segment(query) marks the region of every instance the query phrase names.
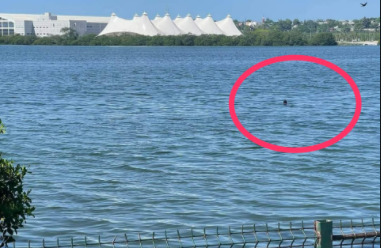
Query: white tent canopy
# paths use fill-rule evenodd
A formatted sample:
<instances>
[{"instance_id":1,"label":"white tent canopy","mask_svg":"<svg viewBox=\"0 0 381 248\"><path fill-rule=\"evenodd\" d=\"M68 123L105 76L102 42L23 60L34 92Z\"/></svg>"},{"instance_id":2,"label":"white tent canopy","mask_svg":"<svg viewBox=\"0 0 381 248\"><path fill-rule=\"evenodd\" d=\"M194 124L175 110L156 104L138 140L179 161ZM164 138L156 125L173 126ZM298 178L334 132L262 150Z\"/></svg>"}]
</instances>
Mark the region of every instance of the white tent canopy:
<instances>
[{"instance_id":1,"label":"white tent canopy","mask_svg":"<svg viewBox=\"0 0 381 248\"><path fill-rule=\"evenodd\" d=\"M156 21L162 20L162 17L158 14L152 22L154 23Z\"/></svg>"},{"instance_id":2,"label":"white tent canopy","mask_svg":"<svg viewBox=\"0 0 381 248\"><path fill-rule=\"evenodd\" d=\"M117 17L114 13L109 23L99 36L106 35L112 35L125 33L130 34L137 34L141 35L150 36L165 35L157 29L149 19L147 13L142 13L144 14L140 17L136 15L132 20L127 20Z\"/></svg>"},{"instance_id":3,"label":"white tent canopy","mask_svg":"<svg viewBox=\"0 0 381 248\"><path fill-rule=\"evenodd\" d=\"M142 16L136 20L135 21L136 28L138 28L136 31L136 33L148 36L151 36L164 35L164 33L160 32L153 24L148 17L147 13L145 11Z\"/></svg>"},{"instance_id":4,"label":"white tent canopy","mask_svg":"<svg viewBox=\"0 0 381 248\"><path fill-rule=\"evenodd\" d=\"M164 35L168 35L175 36L183 34L183 33L176 25L172 20L169 14L166 14L164 18L157 18L153 21L152 21L156 28L161 31Z\"/></svg>"},{"instance_id":5,"label":"white tent canopy","mask_svg":"<svg viewBox=\"0 0 381 248\"><path fill-rule=\"evenodd\" d=\"M208 15L208 17L204 19L199 18L195 20L197 25L205 34L212 35L223 35L225 34L216 24L211 15Z\"/></svg>"},{"instance_id":6,"label":"white tent canopy","mask_svg":"<svg viewBox=\"0 0 381 248\"><path fill-rule=\"evenodd\" d=\"M202 20L201 16L199 15L198 15L195 20L195 23L198 25Z\"/></svg>"},{"instance_id":7,"label":"white tent canopy","mask_svg":"<svg viewBox=\"0 0 381 248\"><path fill-rule=\"evenodd\" d=\"M225 35L230 36L241 36L242 34L238 29L235 24L233 20L229 14L226 19L222 20L223 21L216 22L216 25L223 31Z\"/></svg>"},{"instance_id":8,"label":"white tent canopy","mask_svg":"<svg viewBox=\"0 0 381 248\"><path fill-rule=\"evenodd\" d=\"M196 24L192 18L192 16L191 15L187 15L187 17L183 18L178 17L175 19L175 23L180 30L185 34L189 34L199 36L204 34L204 33Z\"/></svg>"},{"instance_id":9,"label":"white tent canopy","mask_svg":"<svg viewBox=\"0 0 381 248\"><path fill-rule=\"evenodd\" d=\"M121 18L117 17L116 14L113 13L109 22L105 29L99 34L99 36L106 35L118 34L123 33L128 33L127 27L129 27L131 22Z\"/></svg>"},{"instance_id":10,"label":"white tent canopy","mask_svg":"<svg viewBox=\"0 0 381 248\"><path fill-rule=\"evenodd\" d=\"M168 13L163 17L158 16L152 21L149 19L147 13L144 12L142 16L135 15L132 20L127 20L116 16L116 14L112 14L111 18L106 28L102 32L99 36L106 35L135 34L147 36L169 35L174 36L189 34L197 36L206 34L209 35L215 35L238 36L242 35L241 33L235 25L230 15L225 19L216 23L213 19L211 15L204 19L199 16L194 21L191 15L188 15L184 18L178 17L173 21Z\"/></svg>"}]
</instances>

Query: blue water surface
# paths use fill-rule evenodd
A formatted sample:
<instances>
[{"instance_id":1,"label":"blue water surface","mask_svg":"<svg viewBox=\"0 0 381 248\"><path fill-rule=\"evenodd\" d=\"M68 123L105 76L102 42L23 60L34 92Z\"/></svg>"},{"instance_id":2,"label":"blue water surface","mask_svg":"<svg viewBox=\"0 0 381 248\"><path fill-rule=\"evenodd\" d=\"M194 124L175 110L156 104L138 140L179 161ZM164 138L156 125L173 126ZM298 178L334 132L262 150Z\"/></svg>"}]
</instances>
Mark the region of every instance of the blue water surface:
<instances>
[{"instance_id":1,"label":"blue water surface","mask_svg":"<svg viewBox=\"0 0 381 248\"><path fill-rule=\"evenodd\" d=\"M33 189L31 196L36 207L35 218L30 219L20 234L22 238L29 239L44 237L81 236L86 234L111 236L129 231L154 231L166 229L250 224L260 222L312 221L316 219L341 219L378 217L380 213L380 47L366 47L199 48L191 47L66 47L0 46L0 117L7 126L7 134L0 137L0 146L3 156L29 166L33 174L27 176L26 188ZM357 83L363 98L362 115L355 129L343 140L330 148L307 154L283 154L261 148L244 137L233 124L229 112L229 96L234 83L241 74L256 63L272 57L290 54L300 54L320 57L336 64L348 72ZM321 143L339 134L351 121L356 105L353 91L347 82L333 71L319 65L300 62L287 62L263 68L248 78L239 90L236 101L237 114L245 128L262 140L279 145L295 147ZM287 107L282 106L285 98L291 104Z\"/></svg>"}]
</instances>

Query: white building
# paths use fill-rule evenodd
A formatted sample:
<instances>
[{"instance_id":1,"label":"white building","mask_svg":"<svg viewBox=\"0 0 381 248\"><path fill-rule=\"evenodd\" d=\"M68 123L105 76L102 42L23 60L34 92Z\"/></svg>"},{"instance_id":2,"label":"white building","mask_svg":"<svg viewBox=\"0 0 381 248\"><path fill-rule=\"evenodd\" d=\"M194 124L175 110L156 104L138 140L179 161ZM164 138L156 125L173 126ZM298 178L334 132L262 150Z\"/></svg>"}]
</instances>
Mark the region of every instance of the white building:
<instances>
[{"instance_id":1,"label":"white building","mask_svg":"<svg viewBox=\"0 0 381 248\"><path fill-rule=\"evenodd\" d=\"M245 23L245 25L251 27L255 27L259 26L259 23L254 21L249 21Z\"/></svg>"},{"instance_id":2,"label":"white building","mask_svg":"<svg viewBox=\"0 0 381 248\"><path fill-rule=\"evenodd\" d=\"M76 30L79 35L82 36L86 34L87 32L87 23L86 21L78 20L58 20L58 16L53 16L49 13L45 13L47 14L41 16L34 21L33 22L35 35L40 37L44 37L58 35L62 34L61 30L64 28L70 28Z\"/></svg>"},{"instance_id":3,"label":"white building","mask_svg":"<svg viewBox=\"0 0 381 248\"><path fill-rule=\"evenodd\" d=\"M243 34L239 31L230 15L224 20L217 22L214 21L211 15L209 15L204 19L198 16L194 21L191 15L187 15L184 19L179 16L174 20L171 20L170 15L166 14L164 18L158 16L152 21L148 19L147 13L143 13L141 17L137 15L131 20L120 18L113 14L108 25L100 34L100 36L107 35L133 34L149 36L166 36L170 35L174 36L188 34L197 36L204 35L214 35L239 36Z\"/></svg>"},{"instance_id":4,"label":"white building","mask_svg":"<svg viewBox=\"0 0 381 248\"><path fill-rule=\"evenodd\" d=\"M0 14L0 36L5 36L18 34L23 36L34 35L40 37L44 37L56 35L61 35L61 28L71 28L77 31L79 35L92 34L100 34L110 21L110 17L97 17L75 16L55 16L49 13L46 13L42 15L11 14L10 14Z\"/></svg>"}]
</instances>

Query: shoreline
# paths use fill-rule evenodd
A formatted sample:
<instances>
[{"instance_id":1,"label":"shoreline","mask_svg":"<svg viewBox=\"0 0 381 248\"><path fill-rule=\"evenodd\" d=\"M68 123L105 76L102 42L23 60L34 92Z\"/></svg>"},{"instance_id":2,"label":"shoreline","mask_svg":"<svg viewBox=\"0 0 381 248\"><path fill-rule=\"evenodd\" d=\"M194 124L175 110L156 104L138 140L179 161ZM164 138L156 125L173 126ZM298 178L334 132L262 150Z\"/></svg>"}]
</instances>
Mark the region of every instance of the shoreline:
<instances>
[{"instance_id":1,"label":"shoreline","mask_svg":"<svg viewBox=\"0 0 381 248\"><path fill-rule=\"evenodd\" d=\"M341 46L379 46L379 42L378 41L374 41L358 42L348 42L338 41L338 45Z\"/></svg>"}]
</instances>

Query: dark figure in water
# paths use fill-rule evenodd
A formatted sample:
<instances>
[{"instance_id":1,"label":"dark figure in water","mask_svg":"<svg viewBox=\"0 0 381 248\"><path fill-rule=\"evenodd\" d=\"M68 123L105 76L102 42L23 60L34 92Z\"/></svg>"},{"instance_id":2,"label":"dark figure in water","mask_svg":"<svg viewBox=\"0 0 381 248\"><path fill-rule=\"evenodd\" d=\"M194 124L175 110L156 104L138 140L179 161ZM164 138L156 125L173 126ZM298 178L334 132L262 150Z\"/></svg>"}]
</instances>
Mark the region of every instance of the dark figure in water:
<instances>
[{"instance_id":1,"label":"dark figure in water","mask_svg":"<svg viewBox=\"0 0 381 248\"><path fill-rule=\"evenodd\" d=\"M286 100L285 99L283 103L285 107L286 106L288 105L288 101Z\"/></svg>"}]
</instances>

